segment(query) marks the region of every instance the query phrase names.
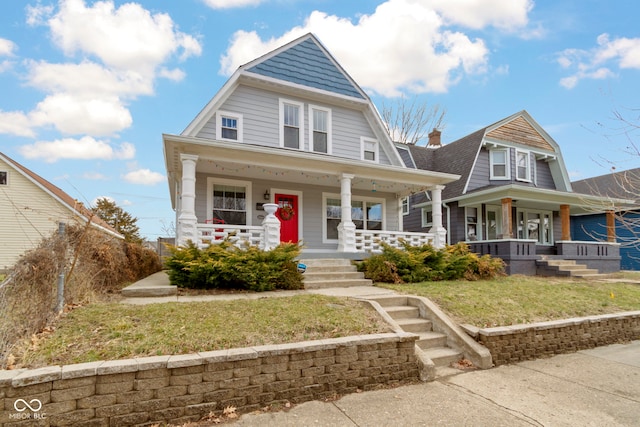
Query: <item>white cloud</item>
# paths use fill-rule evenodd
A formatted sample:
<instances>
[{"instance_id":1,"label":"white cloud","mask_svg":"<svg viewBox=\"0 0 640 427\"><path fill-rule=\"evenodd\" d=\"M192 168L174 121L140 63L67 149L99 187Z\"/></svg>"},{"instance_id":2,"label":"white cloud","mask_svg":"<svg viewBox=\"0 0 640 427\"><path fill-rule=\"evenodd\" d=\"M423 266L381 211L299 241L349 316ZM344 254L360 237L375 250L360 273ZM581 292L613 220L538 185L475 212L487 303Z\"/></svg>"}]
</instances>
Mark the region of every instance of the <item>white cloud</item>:
<instances>
[{"instance_id":1,"label":"white cloud","mask_svg":"<svg viewBox=\"0 0 640 427\"><path fill-rule=\"evenodd\" d=\"M262 40L256 32L237 31L232 37L227 51L221 58L221 74L230 75L239 66L308 32L315 33L361 86L386 96L397 96L406 91L415 93L434 92L445 92L465 74L484 73L488 70L489 51L482 39L472 39L467 35L448 26L453 24L476 28L492 26L511 31L527 24L526 16L533 4L527 0L513 1L507 7L499 0L481 1L448 1L388 0L377 7L373 14L361 16L355 21L317 11L312 12L302 26L295 27L280 37ZM484 13L480 16L455 17L465 4L475 10L486 8L490 13Z\"/></svg>"},{"instance_id":2,"label":"white cloud","mask_svg":"<svg viewBox=\"0 0 640 427\"><path fill-rule=\"evenodd\" d=\"M597 46L589 50L575 49L566 49L557 55L557 62L563 68L576 70L573 74L560 80L560 85L569 89L574 88L582 79L605 79L616 75L615 69L640 69L640 38L627 38L623 37L611 39L609 35L605 33L597 37Z\"/></svg>"},{"instance_id":3,"label":"white cloud","mask_svg":"<svg viewBox=\"0 0 640 427\"><path fill-rule=\"evenodd\" d=\"M214 9L224 9L237 8L249 6L256 6L263 2L263 0L203 0L206 5Z\"/></svg>"},{"instance_id":4,"label":"white cloud","mask_svg":"<svg viewBox=\"0 0 640 427\"><path fill-rule=\"evenodd\" d=\"M511 0L507 1L501 0L421 0L420 3L424 6L429 7L440 14L447 23L455 24L474 29L481 29L490 25L503 30L512 31L519 30L528 24L528 14L534 6L533 0Z\"/></svg>"},{"instance_id":5,"label":"white cloud","mask_svg":"<svg viewBox=\"0 0 640 427\"><path fill-rule=\"evenodd\" d=\"M0 56L13 56L16 48L16 45L10 40L2 38L0 38Z\"/></svg>"},{"instance_id":6,"label":"white cloud","mask_svg":"<svg viewBox=\"0 0 640 427\"><path fill-rule=\"evenodd\" d=\"M161 182L165 179L164 175L152 171L148 169L140 169L129 172L122 177L125 181L133 184L148 185L154 185Z\"/></svg>"},{"instance_id":7,"label":"white cloud","mask_svg":"<svg viewBox=\"0 0 640 427\"><path fill-rule=\"evenodd\" d=\"M5 112L0 110L0 134L8 134L25 137L33 137L35 134L31 127L31 123L29 117L25 114L21 112Z\"/></svg>"},{"instance_id":8,"label":"white cloud","mask_svg":"<svg viewBox=\"0 0 640 427\"><path fill-rule=\"evenodd\" d=\"M31 112L12 112L7 114L20 115L22 120L18 129L12 132L16 126L2 122L10 116L0 116L0 132L19 135L34 134L38 127L51 126L66 134L84 134L94 136L112 135L131 126L133 120L127 105L138 97L153 95L155 79L162 78L178 81L184 78L184 72L177 67L166 67L173 61L184 60L191 56L200 55L202 50L200 42L194 37L179 31L169 15L162 13L153 14L136 3L126 3L116 8L113 0L97 1L87 7L85 0L60 0L57 11L50 6L27 6L27 22L31 25L45 25L49 27L52 41L70 58L79 56L79 61L56 64L40 61L25 61L28 69L25 83L42 91L47 95Z\"/></svg>"},{"instance_id":9,"label":"white cloud","mask_svg":"<svg viewBox=\"0 0 640 427\"><path fill-rule=\"evenodd\" d=\"M115 148L106 142L97 140L88 136L79 139L67 138L51 141L39 141L33 144L21 146L19 150L22 155L30 159L41 159L48 163L53 163L62 159L91 160L97 159L106 160L123 160L132 159L135 155L135 148L131 143L124 142Z\"/></svg>"}]
</instances>

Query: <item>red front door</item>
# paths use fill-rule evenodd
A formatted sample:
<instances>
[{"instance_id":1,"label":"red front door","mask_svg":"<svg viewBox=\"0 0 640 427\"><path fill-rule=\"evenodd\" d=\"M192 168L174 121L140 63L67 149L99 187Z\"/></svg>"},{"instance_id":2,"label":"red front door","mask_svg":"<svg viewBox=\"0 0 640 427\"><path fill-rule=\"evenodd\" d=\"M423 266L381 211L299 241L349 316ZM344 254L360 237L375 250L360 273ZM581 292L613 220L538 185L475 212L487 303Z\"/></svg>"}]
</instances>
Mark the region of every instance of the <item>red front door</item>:
<instances>
[{"instance_id":1,"label":"red front door","mask_svg":"<svg viewBox=\"0 0 640 427\"><path fill-rule=\"evenodd\" d=\"M275 195L275 203L278 204L279 208L276 213L276 215L281 222L281 242L289 242L298 243L298 226L299 222L298 201L298 195L281 194L277 193Z\"/></svg>"}]
</instances>

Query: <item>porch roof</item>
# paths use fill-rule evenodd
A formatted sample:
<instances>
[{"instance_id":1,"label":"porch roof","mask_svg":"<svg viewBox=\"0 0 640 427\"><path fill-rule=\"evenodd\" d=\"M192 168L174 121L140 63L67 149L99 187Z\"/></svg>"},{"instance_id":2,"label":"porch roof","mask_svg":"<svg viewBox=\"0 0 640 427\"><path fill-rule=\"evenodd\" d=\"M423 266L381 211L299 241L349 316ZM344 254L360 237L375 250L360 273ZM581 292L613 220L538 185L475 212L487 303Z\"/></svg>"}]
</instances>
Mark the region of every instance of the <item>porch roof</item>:
<instances>
[{"instance_id":1,"label":"porch roof","mask_svg":"<svg viewBox=\"0 0 640 427\"><path fill-rule=\"evenodd\" d=\"M571 215L600 212L611 210L617 211L627 207L634 201L626 199L599 196L531 187L527 187L516 184L510 184L480 190L447 200L444 202L457 201L461 207L486 203L495 203L499 204L502 198L512 198L516 207L546 210L558 210L560 205L569 205Z\"/></svg>"},{"instance_id":2,"label":"porch roof","mask_svg":"<svg viewBox=\"0 0 640 427\"><path fill-rule=\"evenodd\" d=\"M235 175L252 179L265 179L335 187L339 187L341 174L353 174L352 189L394 193L401 197L414 193L423 191L437 185L445 185L459 179L459 175L386 165L291 149L271 147L242 143L224 142L177 135L163 134L165 160L170 188L172 203L175 207L174 186L170 183L179 181L182 167L179 154L198 155L197 172L214 174Z\"/></svg>"}]
</instances>

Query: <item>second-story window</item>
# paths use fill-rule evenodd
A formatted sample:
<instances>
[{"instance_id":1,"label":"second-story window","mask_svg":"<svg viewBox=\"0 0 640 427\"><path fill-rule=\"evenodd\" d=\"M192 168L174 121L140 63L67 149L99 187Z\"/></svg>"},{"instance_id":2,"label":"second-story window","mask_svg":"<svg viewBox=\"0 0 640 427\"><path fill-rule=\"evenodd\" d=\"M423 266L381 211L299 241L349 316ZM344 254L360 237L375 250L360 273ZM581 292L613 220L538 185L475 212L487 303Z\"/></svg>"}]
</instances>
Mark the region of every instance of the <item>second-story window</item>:
<instances>
[{"instance_id":1,"label":"second-story window","mask_svg":"<svg viewBox=\"0 0 640 427\"><path fill-rule=\"evenodd\" d=\"M302 149L303 126L304 120L302 110L302 104L292 101L280 100L281 124L281 146L288 148Z\"/></svg>"},{"instance_id":2,"label":"second-story window","mask_svg":"<svg viewBox=\"0 0 640 427\"><path fill-rule=\"evenodd\" d=\"M374 162L379 162L378 155L378 144L377 140L362 137L361 140L362 155L362 159Z\"/></svg>"},{"instance_id":3,"label":"second-story window","mask_svg":"<svg viewBox=\"0 0 640 427\"><path fill-rule=\"evenodd\" d=\"M310 127L310 134L311 150L316 152L325 153L331 153L331 110L315 106L309 106L309 117L311 122Z\"/></svg>"},{"instance_id":4,"label":"second-story window","mask_svg":"<svg viewBox=\"0 0 640 427\"><path fill-rule=\"evenodd\" d=\"M0 185L4 186L8 185L8 172L4 171L0 171Z\"/></svg>"},{"instance_id":5,"label":"second-story window","mask_svg":"<svg viewBox=\"0 0 640 427\"><path fill-rule=\"evenodd\" d=\"M242 142L242 128L243 118L242 114L232 112L222 111L218 110L216 117L216 134L218 139L223 140Z\"/></svg>"},{"instance_id":6,"label":"second-story window","mask_svg":"<svg viewBox=\"0 0 640 427\"><path fill-rule=\"evenodd\" d=\"M490 150L490 179L509 179L509 153L508 149L501 149L497 150Z\"/></svg>"},{"instance_id":7,"label":"second-story window","mask_svg":"<svg viewBox=\"0 0 640 427\"><path fill-rule=\"evenodd\" d=\"M516 162L517 176L517 180L526 181L531 181L530 166L530 159L529 152L521 151L516 151Z\"/></svg>"},{"instance_id":8,"label":"second-story window","mask_svg":"<svg viewBox=\"0 0 640 427\"><path fill-rule=\"evenodd\" d=\"M222 139L228 139L237 140L238 126L237 119L228 117L222 117L221 133Z\"/></svg>"}]
</instances>

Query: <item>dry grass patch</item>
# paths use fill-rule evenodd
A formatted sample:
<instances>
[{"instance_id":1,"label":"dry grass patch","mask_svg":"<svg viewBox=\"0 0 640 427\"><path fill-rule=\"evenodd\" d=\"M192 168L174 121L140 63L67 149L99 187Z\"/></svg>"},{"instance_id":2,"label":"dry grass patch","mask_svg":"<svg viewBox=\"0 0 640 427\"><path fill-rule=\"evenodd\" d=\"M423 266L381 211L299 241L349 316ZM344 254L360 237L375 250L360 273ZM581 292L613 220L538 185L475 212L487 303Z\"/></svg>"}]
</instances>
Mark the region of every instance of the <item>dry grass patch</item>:
<instances>
[{"instance_id":1,"label":"dry grass patch","mask_svg":"<svg viewBox=\"0 0 640 427\"><path fill-rule=\"evenodd\" d=\"M372 308L361 303L347 299L314 295L250 300L217 301L190 303L168 303L139 306L119 304L93 304L73 310L58 321L53 331L41 335L22 345L16 364L33 367L159 355L178 354L262 345L295 342L383 332L390 332L389 328Z\"/></svg>"},{"instance_id":2,"label":"dry grass patch","mask_svg":"<svg viewBox=\"0 0 640 427\"><path fill-rule=\"evenodd\" d=\"M640 310L640 285L627 283L590 282L586 280L578 280L521 276L515 275L487 281L456 281L426 282L404 285L378 284L379 286L395 290L402 293L424 296L431 299L459 323L466 323L481 327L505 326L509 325L619 312Z\"/></svg>"}]
</instances>

